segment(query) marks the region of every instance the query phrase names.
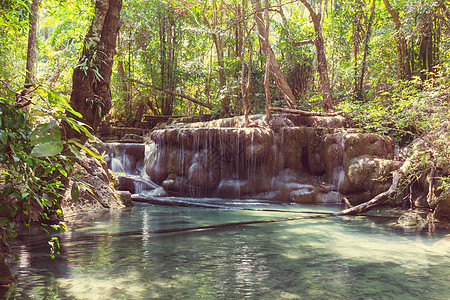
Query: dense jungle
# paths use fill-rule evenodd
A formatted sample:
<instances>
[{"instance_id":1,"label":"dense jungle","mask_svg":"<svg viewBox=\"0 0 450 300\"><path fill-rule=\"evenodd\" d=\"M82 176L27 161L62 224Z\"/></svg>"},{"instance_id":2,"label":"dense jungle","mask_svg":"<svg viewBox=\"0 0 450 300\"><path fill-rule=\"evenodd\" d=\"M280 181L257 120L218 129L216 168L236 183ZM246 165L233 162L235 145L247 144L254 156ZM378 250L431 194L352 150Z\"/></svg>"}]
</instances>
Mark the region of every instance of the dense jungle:
<instances>
[{"instance_id":1,"label":"dense jungle","mask_svg":"<svg viewBox=\"0 0 450 300\"><path fill-rule=\"evenodd\" d=\"M450 0L99 0L0 0L0 295L17 299L57 298L92 299L102 294L99 281L91 293L74 289L71 283L51 279L42 290L19 282L36 278L20 269L24 260L38 270L47 270L29 263L35 253L45 252L45 259L71 270L71 258L78 262L81 256L67 257L75 241L133 238L141 235L145 245L147 234L158 236L181 231L213 231L238 244L242 231L224 232L264 223L317 222L323 219L369 218L373 224L363 228L368 235L372 227L405 229L408 234L433 237L433 259L443 254L438 276L428 280L442 289L430 291L431 299L440 299L450 288L440 282L447 277L450 210ZM358 290L355 286L336 294L336 287L324 288L321 282L351 282L354 275L368 265L350 264L349 278L323 278L311 283L303 273L284 290L270 280L277 278L260 271L265 268L275 274L279 263L271 262L269 252L252 252L255 257L265 257L265 263L255 260L250 274L225 268L223 278L240 277L246 284L209 281L216 272L205 271L205 284L192 280L190 290L183 285L190 280L173 274L183 267L168 259L170 290L163 276L151 280L159 283L155 290L145 281L131 291L120 280L103 297L116 297L114 289L120 290L119 298L175 299L185 295L193 299L241 298L314 299L376 297L380 295ZM176 230L169 226L134 228L129 224L164 214L174 219ZM115 261L127 245L97 244L87 252L102 252L104 248L116 249L109 262L98 256L99 264ZM261 234L275 249L284 243L272 230ZM239 210L240 216L203 215L202 210ZM391 294L395 297L424 298L424 294L408 285L401 288L411 294ZM107 220L91 212L123 210ZM304 294L293 287L308 283L315 287ZM192 257L202 252L201 240L194 242ZM38 232L44 231L46 251L37 241ZM400 237L393 245L403 245L403 252L418 246L404 245ZM289 258L295 249L290 243L284 250ZM150 273L166 272L164 262ZM229 267L242 263L241 251ZM160 256L168 250L163 247L153 250ZM189 263L190 272L204 272ZM98 229L90 220L103 219ZM338 228L323 228L339 236ZM89 278L78 279L80 284L89 285ZM211 284L223 293L203 288ZM288 225L271 225L288 232ZM259 246L261 241L250 241L250 248ZM136 277L150 276L141 269ZM95 231L103 226L116 231ZM130 256L143 256L130 248ZM298 272L282 269L280 275ZM362 243L372 244L362 234ZM314 229L306 233L314 240ZM209 258L199 258L199 266ZM87 234L79 237L74 229ZM259 211L265 215L251 215Z\"/></svg>"}]
</instances>

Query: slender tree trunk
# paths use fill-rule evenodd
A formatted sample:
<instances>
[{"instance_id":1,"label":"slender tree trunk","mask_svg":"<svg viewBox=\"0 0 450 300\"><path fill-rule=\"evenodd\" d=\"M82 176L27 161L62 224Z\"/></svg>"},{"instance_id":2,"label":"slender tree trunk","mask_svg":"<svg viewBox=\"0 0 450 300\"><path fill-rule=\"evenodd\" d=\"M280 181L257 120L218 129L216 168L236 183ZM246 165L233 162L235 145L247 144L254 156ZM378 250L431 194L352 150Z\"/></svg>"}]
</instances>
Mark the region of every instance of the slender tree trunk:
<instances>
[{"instance_id":1,"label":"slender tree trunk","mask_svg":"<svg viewBox=\"0 0 450 300\"><path fill-rule=\"evenodd\" d=\"M69 103L75 110L82 114L82 119L68 113L68 115L83 122L91 127L93 132L97 129L102 119L109 111L111 107L111 97L110 82L117 38L119 27L120 12L122 5L122 0L96 0L95 7L95 12L88 32L85 38L82 54L79 60L78 65L74 70L73 76L72 91ZM83 144L87 139L86 136L74 130L69 126L65 124L64 128L66 132L65 135L66 139L73 138L79 138Z\"/></svg>"},{"instance_id":2,"label":"slender tree trunk","mask_svg":"<svg viewBox=\"0 0 450 300\"><path fill-rule=\"evenodd\" d=\"M364 41L364 49L363 56L361 64L361 72L358 84L356 91L360 94L357 96L361 99L365 98L364 97L363 84L365 72L367 67L366 63L369 50L369 45L372 29L374 12L376 4L376 0L373 0L371 8L371 13L369 19L368 26L366 31L366 35Z\"/></svg>"},{"instance_id":3,"label":"slender tree trunk","mask_svg":"<svg viewBox=\"0 0 450 300\"><path fill-rule=\"evenodd\" d=\"M407 41L404 34L402 25L398 14L396 10L392 8L391 4L390 4L389 0L383 0L384 5L391 16L393 20L395 27L397 31L397 36L398 58L398 74L399 78L404 79L410 79L412 74L411 67L408 61L408 52Z\"/></svg>"},{"instance_id":4,"label":"slender tree trunk","mask_svg":"<svg viewBox=\"0 0 450 300\"><path fill-rule=\"evenodd\" d=\"M321 83L323 98L322 107L323 105L324 110L330 110L333 106L333 98L328 75L328 67L325 52L325 48L324 41L322 33L321 18L321 14L316 14L310 4L305 0L300 0L308 10L310 14L314 27L316 35L316 38L314 42L315 48L316 46L318 65L318 70Z\"/></svg>"},{"instance_id":5,"label":"slender tree trunk","mask_svg":"<svg viewBox=\"0 0 450 300\"><path fill-rule=\"evenodd\" d=\"M433 27L434 13L429 8L424 15L422 21L422 26L420 32L420 36L419 57L421 66L421 70L426 72L421 72L420 76L423 81L429 78L429 74L433 71L434 63L433 56L434 49L433 44Z\"/></svg>"},{"instance_id":6,"label":"slender tree trunk","mask_svg":"<svg viewBox=\"0 0 450 300\"><path fill-rule=\"evenodd\" d=\"M262 10L261 5L259 0L251 0L253 6L255 11L254 17L258 28L260 42L262 46L264 53L266 56L266 68L270 68L269 69L273 76L281 93L282 93L287 104L289 108L296 109L298 108L295 98L286 80L285 79L280 67L276 60L275 55L271 47L269 42L268 13L266 15L267 18L265 23L263 17L261 13ZM266 102L266 113L268 111ZM268 12L268 5L265 7ZM266 74L265 79L269 76ZM266 101L268 100L266 94Z\"/></svg>"},{"instance_id":7,"label":"slender tree trunk","mask_svg":"<svg viewBox=\"0 0 450 300\"><path fill-rule=\"evenodd\" d=\"M225 74L223 59L224 58L223 39L222 35L213 32L212 36L216 49L218 63L219 69L218 68L219 79L219 84L220 92L222 100L221 101L221 105L220 116L222 117L229 114L229 110L230 100L227 92L226 91L226 86L227 84ZM212 0L213 12L213 21L212 28L217 29L219 24L218 9L216 0Z\"/></svg>"},{"instance_id":8,"label":"slender tree trunk","mask_svg":"<svg viewBox=\"0 0 450 300\"><path fill-rule=\"evenodd\" d=\"M244 113L244 127L247 127L249 123L249 112L250 110L248 100L248 94L250 85L251 73L251 45L249 39L249 55L248 70L249 68L248 77L248 86L245 85L245 45L246 27L246 23L244 20L241 30L242 30L241 51L240 55L241 61L241 80L240 84L241 90L241 96ZM244 17L246 13L245 6L245 0L242 0L242 16Z\"/></svg>"},{"instance_id":9,"label":"slender tree trunk","mask_svg":"<svg viewBox=\"0 0 450 300\"><path fill-rule=\"evenodd\" d=\"M359 71L359 54L361 39L361 35L363 31L363 7L362 0L355 0L355 6L352 27L353 54L354 65L353 68L354 98L360 100L362 92L359 88L358 80L359 76L358 77Z\"/></svg>"},{"instance_id":10,"label":"slender tree trunk","mask_svg":"<svg viewBox=\"0 0 450 300\"><path fill-rule=\"evenodd\" d=\"M28 39L27 56L26 69L25 88L29 88L34 84L35 80L35 74L36 52L36 44L37 28L39 17L39 6L40 0L32 0L30 11L30 15Z\"/></svg>"}]
</instances>

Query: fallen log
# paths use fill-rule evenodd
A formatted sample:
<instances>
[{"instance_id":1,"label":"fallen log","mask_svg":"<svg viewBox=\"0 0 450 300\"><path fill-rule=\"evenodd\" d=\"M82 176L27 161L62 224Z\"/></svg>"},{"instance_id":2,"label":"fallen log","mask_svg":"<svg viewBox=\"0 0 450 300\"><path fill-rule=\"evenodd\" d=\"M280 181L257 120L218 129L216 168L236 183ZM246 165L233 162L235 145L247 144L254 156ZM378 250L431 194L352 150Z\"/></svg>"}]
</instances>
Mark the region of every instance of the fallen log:
<instances>
[{"instance_id":1,"label":"fallen log","mask_svg":"<svg viewBox=\"0 0 450 300\"><path fill-rule=\"evenodd\" d=\"M172 206L189 207L196 207L217 209L232 210L243 210L247 211L268 212L278 212L300 214L327 214L331 215L334 213L328 212L323 212L301 211L286 210L274 209L269 209L249 208L228 206L196 202L190 201L186 201L170 199L163 199L162 197L146 196L132 195L132 200L138 202L160 205Z\"/></svg>"},{"instance_id":2,"label":"fallen log","mask_svg":"<svg viewBox=\"0 0 450 300\"><path fill-rule=\"evenodd\" d=\"M213 109L213 107L211 104L200 101L193 97L183 94L178 93L161 88L141 81L136 79L130 78L129 81L142 85L152 88L159 91L182 98L209 109Z\"/></svg>"},{"instance_id":3,"label":"fallen log","mask_svg":"<svg viewBox=\"0 0 450 300\"><path fill-rule=\"evenodd\" d=\"M370 200L368 201L353 207L344 210L340 212L335 214L337 216L349 215L353 215L369 211L369 210L378 205L387 197L395 192L397 188L401 174L401 173L397 171L393 173L393 178L392 183L389 189L388 190L384 192L379 194Z\"/></svg>"},{"instance_id":4,"label":"fallen log","mask_svg":"<svg viewBox=\"0 0 450 300\"><path fill-rule=\"evenodd\" d=\"M306 116L337 116L342 115L342 112L334 112L330 113L324 112L312 112L295 109L286 108L270 107L270 110L277 112L288 113L296 114Z\"/></svg>"}]
</instances>

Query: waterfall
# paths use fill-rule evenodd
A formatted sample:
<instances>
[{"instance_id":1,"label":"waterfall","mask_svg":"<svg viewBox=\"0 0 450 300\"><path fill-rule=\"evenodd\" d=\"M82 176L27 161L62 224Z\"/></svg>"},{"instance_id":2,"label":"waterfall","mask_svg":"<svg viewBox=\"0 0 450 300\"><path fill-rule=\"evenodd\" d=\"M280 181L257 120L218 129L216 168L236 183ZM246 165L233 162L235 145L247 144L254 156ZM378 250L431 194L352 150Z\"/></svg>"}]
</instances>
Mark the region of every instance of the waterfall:
<instances>
[{"instance_id":1,"label":"waterfall","mask_svg":"<svg viewBox=\"0 0 450 300\"><path fill-rule=\"evenodd\" d=\"M119 190L125 190L129 191L133 194L138 194L144 191L152 190L159 187L150 180L144 169L150 152L154 149L149 145L130 143L105 143L103 146L105 150L105 160L112 171L116 173L119 183Z\"/></svg>"},{"instance_id":2,"label":"waterfall","mask_svg":"<svg viewBox=\"0 0 450 300\"><path fill-rule=\"evenodd\" d=\"M347 164L357 157L364 155L385 158L391 155L391 142L384 137L375 135L354 133L338 128L326 128L306 122L300 118L278 117L274 115L270 125L258 121L257 117L252 119L256 125L246 128L240 128L241 124L238 118L234 118L200 123L190 126L154 130L151 134L151 141L147 144L106 144L108 166L118 174L121 188L136 194L193 197L250 198L307 203L327 202L336 203L340 201L343 192L349 184L346 172Z\"/></svg>"}]
</instances>

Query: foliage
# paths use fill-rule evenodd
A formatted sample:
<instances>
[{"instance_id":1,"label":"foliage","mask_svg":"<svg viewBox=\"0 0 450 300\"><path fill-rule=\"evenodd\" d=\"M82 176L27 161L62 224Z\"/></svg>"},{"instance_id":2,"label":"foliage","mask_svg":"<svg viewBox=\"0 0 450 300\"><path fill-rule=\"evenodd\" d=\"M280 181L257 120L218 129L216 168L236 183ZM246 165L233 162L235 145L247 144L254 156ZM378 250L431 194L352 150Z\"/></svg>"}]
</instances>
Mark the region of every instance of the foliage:
<instances>
[{"instance_id":1,"label":"foliage","mask_svg":"<svg viewBox=\"0 0 450 300\"><path fill-rule=\"evenodd\" d=\"M418 76L409 81L394 81L384 90L373 92L373 97L365 102L348 100L341 102L339 107L353 120L352 126L356 126L365 132L372 132L395 137L400 146L407 146L414 140L418 142L419 138L425 143L419 147L415 144L409 148L409 166L401 181L399 192L407 194L412 193L406 189L415 184L423 187L426 179L428 185L438 190L446 190L450 188L450 150L449 145L450 137L448 132L443 132L442 124L450 122L449 107L449 84L448 79L439 67L435 67L436 73L427 73L428 80L422 81ZM427 197L435 197L434 192L429 192Z\"/></svg>"},{"instance_id":2,"label":"foliage","mask_svg":"<svg viewBox=\"0 0 450 300\"><path fill-rule=\"evenodd\" d=\"M60 124L61 120L65 120L77 130L89 133L87 128L73 119L65 116L64 111L69 110L76 114L70 107L65 99L49 88L37 87L35 92L38 96L32 111L28 114L21 109L15 108L16 95L4 86L0 91L0 230L2 242L6 244L8 239L15 237L13 222L20 221L28 225L32 222L41 222L44 230L50 233L50 230L65 229L65 224L59 222L61 218L61 211L58 204L58 199L61 199L65 191L65 184L68 180L68 176L73 172L73 163L71 158L75 155L79 156L78 147L87 148L81 145L75 140L64 141L61 137ZM52 238L52 249L59 244L56 239Z\"/></svg>"},{"instance_id":3,"label":"foliage","mask_svg":"<svg viewBox=\"0 0 450 300\"><path fill-rule=\"evenodd\" d=\"M394 137L402 144L409 142L415 137L422 136L436 128L443 122L448 119L448 92L447 87L449 83L443 73L436 68L438 72L433 74L429 74L429 79L423 82L420 78L416 77L409 81L393 81L389 84L384 86L376 87L371 90L372 96L370 100L364 102L347 100L341 102L339 108L345 113L349 115L354 122L352 125L356 126L366 131L374 132L385 135L388 134Z\"/></svg>"}]
</instances>

